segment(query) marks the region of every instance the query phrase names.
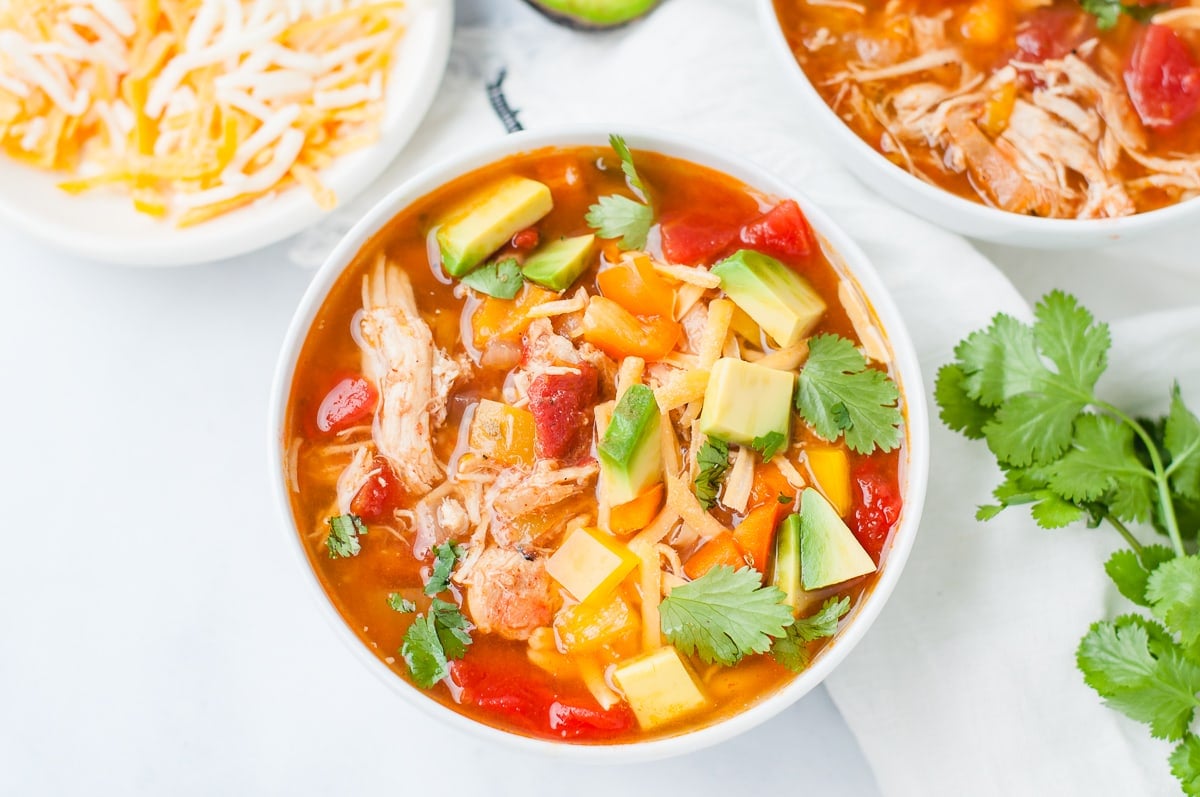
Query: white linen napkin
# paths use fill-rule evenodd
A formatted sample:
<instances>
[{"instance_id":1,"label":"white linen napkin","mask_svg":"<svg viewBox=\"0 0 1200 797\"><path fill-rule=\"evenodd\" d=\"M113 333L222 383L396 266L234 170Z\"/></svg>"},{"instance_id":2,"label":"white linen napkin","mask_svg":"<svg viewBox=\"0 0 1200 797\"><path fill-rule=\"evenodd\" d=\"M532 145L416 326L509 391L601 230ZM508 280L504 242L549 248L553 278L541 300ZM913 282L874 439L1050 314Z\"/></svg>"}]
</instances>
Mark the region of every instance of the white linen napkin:
<instances>
[{"instance_id":1,"label":"white linen napkin","mask_svg":"<svg viewBox=\"0 0 1200 797\"><path fill-rule=\"evenodd\" d=\"M1075 670L1073 652L1079 638L1114 602L1101 566L1116 537L1101 530L1038 531L1027 517L1012 513L981 527L972 517L999 478L986 447L960 438L932 423L932 471L924 521L904 578L870 634L826 683L888 797L952 795L1095 795L1172 794L1164 746L1147 742L1147 733L1103 707ZM921 358L927 389L959 339L1000 311L1026 316L1029 308L1003 276L963 240L886 205L834 163L804 119L783 64L772 58L750 0L670 0L645 21L619 32L583 36L557 28L515 5L502 28L459 28L450 70L433 110L413 143L367 194L294 244L292 258L314 266L362 211L418 167L504 132L488 105L484 85L506 69L505 95L524 126L534 129L571 122L602 121L618 132L622 122L677 130L768 166L824 206L864 247L896 296ZM1200 375L1194 352L1187 368L1181 359L1144 357L1144 342L1157 339L1158 327L1146 322L1122 325L1113 371L1138 363L1153 370L1163 398L1171 372L1195 383Z\"/></svg>"}]
</instances>

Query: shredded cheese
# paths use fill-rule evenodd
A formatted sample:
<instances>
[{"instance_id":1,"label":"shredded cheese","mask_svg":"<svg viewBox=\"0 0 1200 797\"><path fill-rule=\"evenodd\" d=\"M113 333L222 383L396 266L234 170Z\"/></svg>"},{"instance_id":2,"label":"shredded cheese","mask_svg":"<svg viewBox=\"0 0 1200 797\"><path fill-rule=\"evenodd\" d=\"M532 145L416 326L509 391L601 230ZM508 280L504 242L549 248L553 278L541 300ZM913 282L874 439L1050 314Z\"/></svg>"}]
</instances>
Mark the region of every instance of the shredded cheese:
<instances>
[{"instance_id":1,"label":"shredded cheese","mask_svg":"<svg viewBox=\"0 0 1200 797\"><path fill-rule=\"evenodd\" d=\"M124 189L140 212L173 218L180 227L204 221L294 185L304 186L321 208L332 208L337 199L317 174L338 157L376 141L391 59L404 32L405 3L389 0L12 0L0 5L0 146L10 157L41 168L73 174L61 187L71 193L108 188Z\"/></svg>"}]
</instances>

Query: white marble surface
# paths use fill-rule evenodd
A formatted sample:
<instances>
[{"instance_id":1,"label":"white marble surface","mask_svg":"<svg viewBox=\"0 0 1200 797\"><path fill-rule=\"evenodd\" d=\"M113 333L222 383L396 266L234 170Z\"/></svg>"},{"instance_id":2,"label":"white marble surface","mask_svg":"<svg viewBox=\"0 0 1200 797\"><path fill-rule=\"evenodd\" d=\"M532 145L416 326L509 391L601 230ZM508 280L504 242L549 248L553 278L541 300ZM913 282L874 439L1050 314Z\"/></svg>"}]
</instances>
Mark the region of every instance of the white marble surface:
<instances>
[{"instance_id":1,"label":"white marble surface","mask_svg":"<svg viewBox=\"0 0 1200 797\"><path fill-rule=\"evenodd\" d=\"M283 331L309 276L289 262L286 243L237 260L188 270L125 270L64 257L0 227L0 502L6 508L5 549L0 565L0 794L287 794L424 793L451 788L462 794L743 793L749 785L833 795L873 795L878 791L852 736L822 689L755 731L712 751L658 764L605 769L581 768L491 749L427 720L373 680L321 622L284 546L264 472L265 411L272 368ZM1052 287L1068 287L1110 320L1200 303L1200 259L1189 251L1200 239L1188 230L1171 240L1090 253L1048 255L990 247L985 250L1029 299ZM526 14L518 0L459 0L460 22L501 25L508 14ZM425 128L414 143L416 151L437 132Z\"/></svg>"}]
</instances>

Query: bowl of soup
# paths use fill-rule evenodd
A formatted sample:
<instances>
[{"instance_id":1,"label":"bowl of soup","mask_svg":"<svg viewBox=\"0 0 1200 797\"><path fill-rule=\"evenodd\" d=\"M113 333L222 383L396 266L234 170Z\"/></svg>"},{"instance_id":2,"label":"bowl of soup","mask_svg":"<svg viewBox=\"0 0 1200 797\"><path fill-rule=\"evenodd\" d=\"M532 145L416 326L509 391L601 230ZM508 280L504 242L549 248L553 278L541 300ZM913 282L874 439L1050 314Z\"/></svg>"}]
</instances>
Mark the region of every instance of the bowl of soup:
<instances>
[{"instance_id":1,"label":"bowl of soup","mask_svg":"<svg viewBox=\"0 0 1200 797\"><path fill-rule=\"evenodd\" d=\"M347 235L317 274L288 331L273 389L270 462L287 541L326 618L369 668L415 706L464 729L531 750L605 761L657 758L716 743L777 714L821 681L867 631L899 578L918 526L928 469L927 418L918 364L899 314L861 250L806 198L758 168L671 135L570 129L513 135L422 174L388 195Z\"/></svg>"},{"instance_id":2,"label":"bowl of soup","mask_svg":"<svg viewBox=\"0 0 1200 797\"><path fill-rule=\"evenodd\" d=\"M934 5L908 0L872 4L853 0L759 0L767 35L798 88L797 95L827 144L860 179L895 202L957 232L1005 243L1046 247L1086 246L1181 224L1200 215L1200 136L1200 13L1181 0L1151 6L1093 4L1093 13L1075 0L966 0Z\"/></svg>"}]
</instances>

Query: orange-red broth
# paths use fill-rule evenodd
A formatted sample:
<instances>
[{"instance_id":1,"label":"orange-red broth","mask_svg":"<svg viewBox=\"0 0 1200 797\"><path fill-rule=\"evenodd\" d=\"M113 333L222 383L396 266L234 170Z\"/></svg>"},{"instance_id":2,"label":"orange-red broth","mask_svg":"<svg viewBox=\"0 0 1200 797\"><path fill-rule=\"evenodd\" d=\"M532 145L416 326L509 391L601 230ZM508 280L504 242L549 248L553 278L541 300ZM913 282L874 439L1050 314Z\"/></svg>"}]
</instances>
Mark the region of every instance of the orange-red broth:
<instances>
[{"instance_id":1,"label":"orange-red broth","mask_svg":"<svg viewBox=\"0 0 1200 797\"><path fill-rule=\"evenodd\" d=\"M304 342L293 381L286 421L286 444L294 445L296 488L291 495L292 511L310 562L330 600L356 635L400 677L411 680L399 650L412 616L392 611L387 598L397 592L426 610L429 602L421 590L431 562L414 559L410 532L374 530L362 539L362 552L354 558L330 558L325 542L337 476L351 455L335 448L347 441L316 431L315 417L324 396L341 379L360 370L361 355L350 330L360 306L362 278L381 252L409 269L420 309L438 344L451 353L467 351L478 361L470 320L479 298L455 299L452 283L430 259L429 233L438 220L478 188L506 175L519 175L545 182L553 191L554 210L537 225L542 241L589 232L583 217L598 196L626 190L623 176L607 148L544 149L511 157L458 178L405 208L372 238L333 286ZM633 722L628 729L576 734L467 702L454 683L440 683L427 693L443 705L491 726L523 735L570 738L575 742L626 742L671 735L719 721L765 698L795 676L765 655L749 657L731 669L691 661L713 703L705 713L644 733ZM695 212L717 224L739 225L755 219L775 202L727 176L688 162L656 154L638 152L638 169L652 189L659 218ZM477 632L463 662L498 688L549 690L564 703L597 707L594 699L578 677L555 678L528 660L527 644ZM467 411L481 398L500 400L505 371L477 368L471 380L453 391L447 422L436 432L435 449L441 461L450 461L466 431ZM802 272L830 305L817 331L835 333L857 341L852 325L837 298L838 274L818 250L792 265ZM866 468L897 492L901 450L864 457L850 453L853 468ZM872 574L831 589L858 602L878 578ZM579 282L596 294L595 274L608 263L602 254ZM636 655L639 643L635 637L611 652L617 657ZM878 559L891 526L867 548ZM718 506L717 517L729 525L741 519ZM634 574L623 588L635 602ZM579 497L594 510L594 494ZM577 177L569 185L565 175L570 167ZM798 422L794 435L811 434Z\"/></svg>"}]
</instances>

